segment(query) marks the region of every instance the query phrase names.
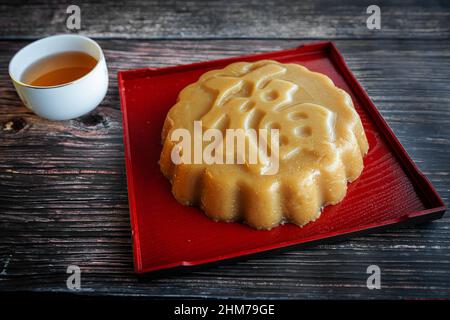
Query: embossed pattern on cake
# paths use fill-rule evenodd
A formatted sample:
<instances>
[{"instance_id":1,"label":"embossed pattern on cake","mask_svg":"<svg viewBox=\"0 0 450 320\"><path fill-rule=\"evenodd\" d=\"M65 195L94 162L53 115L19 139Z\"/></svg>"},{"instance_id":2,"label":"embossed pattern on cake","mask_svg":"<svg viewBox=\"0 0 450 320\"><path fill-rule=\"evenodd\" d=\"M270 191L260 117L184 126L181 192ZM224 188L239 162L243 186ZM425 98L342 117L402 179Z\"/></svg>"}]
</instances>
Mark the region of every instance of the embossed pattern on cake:
<instances>
[{"instance_id":1,"label":"embossed pattern on cake","mask_svg":"<svg viewBox=\"0 0 450 320\"><path fill-rule=\"evenodd\" d=\"M206 72L198 81L186 87L180 92L177 103L170 110L166 118L162 133L163 148L160 159L161 172L172 182L172 192L177 201L185 205L197 205L211 218L218 221L241 221L257 229L270 229L282 223L289 222L301 226L318 219L324 206L339 203L345 196L348 183L359 177L363 169L363 156L368 152L368 144L360 118L355 110L350 96L343 90L336 87L328 77L296 64L282 64L268 59L251 63L239 62L231 64L223 69ZM183 128L193 131L195 121L201 121L204 128L230 129L247 128L262 129L278 128L280 134L279 169L276 175L264 175L258 170L244 164L174 164L170 156L175 143L168 138L174 129Z\"/></svg>"}]
</instances>

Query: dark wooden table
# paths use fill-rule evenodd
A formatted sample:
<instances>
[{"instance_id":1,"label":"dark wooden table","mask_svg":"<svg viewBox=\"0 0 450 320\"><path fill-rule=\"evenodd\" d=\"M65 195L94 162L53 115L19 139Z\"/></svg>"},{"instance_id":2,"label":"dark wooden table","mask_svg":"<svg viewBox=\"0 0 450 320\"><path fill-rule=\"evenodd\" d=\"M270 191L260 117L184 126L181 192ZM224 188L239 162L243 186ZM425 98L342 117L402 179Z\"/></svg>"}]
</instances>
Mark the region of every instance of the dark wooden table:
<instances>
[{"instance_id":1,"label":"dark wooden table","mask_svg":"<svg viewBox=\"0 0 450 320\"><path fill-rule=\"evenodd\" d=\"M144 67L159 67L293 47L312 40L323 39L335 41L353 72L367 91L410 155L435 186L448 204L450 189L450 1L376 1L381 8L381 30L368 30L366 8L372 1L270 1L254 0L238 2L229 0L224 2L170 1L155 2L77 1L81 9L82 28L78 33L94 37L104 49L110 72L110 86L106 99L91 114L71 121L53 122L39 118L21 104L8 76L7 68L9 60L16 51L34 39L57 33L66 33L67 4L61 5L58 0L41 3L14 1L0 3L0 291L66 292L67 265L79 265L82 271L80 294L164 297L271 298L450 298L450 219L448 215L439 220L423 225L398 228L333 244L323 245L179 274L139 277L133 274L131 239L122 135L121 115L116 76L117 70ZM373 263L381 268L381 290L368 290L366 268Z\"/></svg>"}]
</instances>

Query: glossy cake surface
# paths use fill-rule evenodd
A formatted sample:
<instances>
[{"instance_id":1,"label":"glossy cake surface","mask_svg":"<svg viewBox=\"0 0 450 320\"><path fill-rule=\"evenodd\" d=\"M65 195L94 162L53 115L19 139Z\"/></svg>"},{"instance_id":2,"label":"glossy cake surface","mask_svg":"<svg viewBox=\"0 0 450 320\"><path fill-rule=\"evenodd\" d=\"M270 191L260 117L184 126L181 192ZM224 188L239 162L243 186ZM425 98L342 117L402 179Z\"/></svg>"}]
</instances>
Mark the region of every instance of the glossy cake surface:
<instances>
[{"instance_id":1,"label":"glossy cake surface","mask_svg":"<svg viewBox=\"0 0 450 320\"><path fill-rule=\"evenodd\" d=\"M264 60L251 63L239 62L231 64L223 69L210 71L202 75L198 81L186 87L180 92L177 103L170 110L166 118L162 134L163 149L160 159L160 166L163 173L172 183L172 192L177 201L185 205L197 205L212 219L222 221L242 221L257 229L269 229L281 223L289 222L301 226L320 217L322 206L339 203L345 196L348 183L358 178L363 169L363 156L368 152L368 143L359 117L348 94L335 86L327 76L311 71L297 64L282 64L275 61ZM192 162L175 164L172 157L176 142L171 139L173 131L182 127L195 135L195 121L201 121L202 129L217 129L224 133L229 129L279 129L279 147L278 166L275 174L267 174L268 162L232 164L202 163ZM247 140L248 147L254 144Z\"/></svg>"}]
</instances>

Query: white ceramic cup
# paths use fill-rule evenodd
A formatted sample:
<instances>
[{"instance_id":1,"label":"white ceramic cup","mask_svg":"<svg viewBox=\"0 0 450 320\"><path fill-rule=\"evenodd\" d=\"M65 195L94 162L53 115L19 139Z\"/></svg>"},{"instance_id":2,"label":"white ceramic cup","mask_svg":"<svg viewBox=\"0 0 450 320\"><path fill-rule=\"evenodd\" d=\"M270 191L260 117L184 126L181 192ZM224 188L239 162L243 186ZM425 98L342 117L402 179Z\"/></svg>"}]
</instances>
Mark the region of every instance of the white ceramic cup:
<instances>
[{"instance_id":1,"label":"white ceramic cup","mask_svg":"<svg viewBox=\"0 0 450 320\"><path fill-rule=\"evenodd\" d=\"M57 35L44 38L28 45L17 52L10 62L9 67L9 73L18 94L25 105L35 113L40 116L52 120L66 120L76 118L89 112L99 105L105 96L108 88L108 73L105 59L102 51L99 45L91 39L80 35ZM74 51L83 52L88 54L97 60L97 65L88 73L79 79L61 85L40 87L27 84L21 81L24 71L32 64L43 57L68 51Z\"/></svg>"}]
</instances>

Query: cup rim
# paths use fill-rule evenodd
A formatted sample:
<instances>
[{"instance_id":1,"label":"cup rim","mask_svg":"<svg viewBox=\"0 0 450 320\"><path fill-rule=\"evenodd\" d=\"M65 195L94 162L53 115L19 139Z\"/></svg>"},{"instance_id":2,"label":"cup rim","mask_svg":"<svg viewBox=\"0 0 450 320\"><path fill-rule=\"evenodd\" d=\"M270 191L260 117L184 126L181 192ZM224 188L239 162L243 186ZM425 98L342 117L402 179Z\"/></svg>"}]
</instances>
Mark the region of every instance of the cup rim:
<instances>
[{"instance_id":1,"label":"cup rim","mask_svg":"<svg viewBox=\"0 0 450 320\"><path fill-rule=\"evenodd\" d=\"M63 34L55 35L45 37L32 42L28 44L17 52L14 55L9 62L8 71L10 78L16 83L22 86L35 89L49 89L62 87L67 86L80 81L88 76L96 69L97 69L101 61L105 59L103 52L101 48L97 42L90 38L86 36L81 35ZM32 45L41 41L47 40L51 38L55 38L58 37L65 37L80 38L89 42L93 44L99 53L99 58L95 66L87 73L81 77L69 82L57 85L49 86L35 86L25 83L20 80L16 79L12 74L11 70L14 59L22 52L27 48Z\"/></svg>"}]
</instances>

